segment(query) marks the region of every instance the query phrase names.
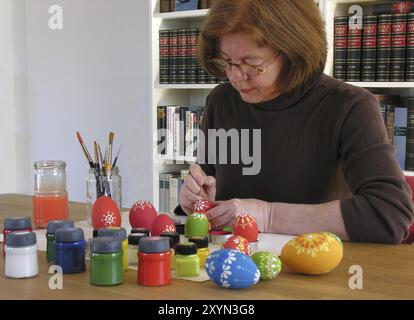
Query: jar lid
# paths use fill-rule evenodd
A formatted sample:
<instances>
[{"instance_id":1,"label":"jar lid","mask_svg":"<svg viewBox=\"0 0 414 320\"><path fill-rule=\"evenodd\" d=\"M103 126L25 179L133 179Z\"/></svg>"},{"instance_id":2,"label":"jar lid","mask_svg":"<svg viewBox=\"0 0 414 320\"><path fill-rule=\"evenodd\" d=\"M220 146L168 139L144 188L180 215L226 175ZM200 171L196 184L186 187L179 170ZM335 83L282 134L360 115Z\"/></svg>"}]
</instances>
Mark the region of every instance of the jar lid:
<instances>
[{"instance_id":1,"label":"jar lid","mask_svg":"<svg viewBox=\"0 0 414 320\"><path fill-rule=\"evenodd\" d=\"M170 250L169 239L165 237L144 237L146 238L142 238L139 242L139 251L143 253L162 253L167 252Z\"/></svg>"},{"instance_id":2,"label":"jar lid","mask_svg":"<svg viewBox=\"0 0 414 320\"><path fill-rule=\"evenodd\" d=\"M41 161L38 161L34 162L34 168L37 169L47 169L60 168L64 168L66 167L66 163L65 161L57 160L45 160Z\"/></svg>"},{"instance_id":3,"label":"jar lid","mask_svg":"<svg viewBox=\"0 0 414 320\"><path fill-rule=\"evenodd\" d=\"M113 237L107 236L101 236L103 237L98 237L91 240L90 245L90 251L96 253L112 253L121 252L122 250L122 244L120 240Z\"/></svg>"},{"instance_id":4,"label":"jar lid","mask_svg":"<svg viewBox=\"0 0 414 320\"><path fill-rule=\"evenodd\" d=\"M128 244L133 245L138 245L141 239L147 237L148 237L148 235L144 233L133 233L128 236Z\"/></svg>"},{"instance_id":5,"label":"jar lid","mask_svg":"<svg viewBox=\"0 0 414 320\"><path fill-rule=\"evenodd\" d=\"M185 242L187 243L181 243L177 245L176 250L176 254L185 255L190 255L197 254L197 247L195 243L189 242Z\"/></svg>"},{"instance_id":6,"label":"jar lid","mask_svg":"<svg viewBox=\"0 0 414 320\"><path fill-rule=\"evenodd\" d=\"M19 230L31 228L31 218L29 217L9 217L4 219L4 229L15 230Z\"/></svg>"},{"instance_id":7,"label":"jar lid","mask_svg":"<svg viewBox=\"0 0 414 320\"><path fill-rule=\"evenodd\" d=\"M150 233L150 230L146 228L135 228L131 230L131 234L140 233L146 234L148 237Z\"/></svg>"},{"instance_id":8,"label":"jar lid","mask_svg":"<svg viewBox=\"0 0 414 320\"><path fill-rule=\"evenodd\" d=\"M175 248L176 246L180 241L180 234L177 232L164 232L159 235L162 237L168 237L169 239L170 244L170 248Z\"/></svg>"},{"instance_id":9,"label":"jar lid","mask_svg":"<svg viewBox=\"0 0 414 320\"><path fill-rule=\"evenodd\" d=\"M190 238L189 237L189 242L195 243L197 247L197 249L206 248L208 247L209 240L208 237L202 236L195 236Z\"/></svg>"},{"instance_id":10,"label":"jar lid","mask_svg":"<svg viewBox=\"0 0 414 320\"><path fill-rule=\"evenodd\" d=\"M68 243L82 241L80 240L84 240L84 234L82 229L80 228L74 228L70 227L72 228L61 228L56 230L55 235L55 241L58 242Z\"/></svg>"},{"instance_id":11,"label":"jar lid","mask_svg":"<svg viewBox=\"0 0 414 320\"><path fill-rule=\"evenodd\" d=\"M7 235L6 240L6 245L9 247L24 247L34 245L36 244L36 234L33 232L12 232Z\"/></svg>"},{"instance_id":12,"label":"jar lid","mask_svg":"<svg viewBox=\"0 0 414 320\"><path fill-rule=\"evenodd\" d=\"M74 227L74 223L72 221L66 220L55 220L49 222L47 228L47 233L50 234L55 234L56 230L60 228L67 228L71 227L72 228Z\"/></svg>"},{"instance_id":13,"label":"jar lid","mask_svg":"<svg viewBox=\"0 0 414 320\"><path fill-rule=\"evenodd\" d=\"M101 228L97 230L97 237L107 236L116 238L117 239L121 241L123 241L127 239L127 233L125 228L119 227L109 227L107 228Z\"/></svg>"}]
</instances>

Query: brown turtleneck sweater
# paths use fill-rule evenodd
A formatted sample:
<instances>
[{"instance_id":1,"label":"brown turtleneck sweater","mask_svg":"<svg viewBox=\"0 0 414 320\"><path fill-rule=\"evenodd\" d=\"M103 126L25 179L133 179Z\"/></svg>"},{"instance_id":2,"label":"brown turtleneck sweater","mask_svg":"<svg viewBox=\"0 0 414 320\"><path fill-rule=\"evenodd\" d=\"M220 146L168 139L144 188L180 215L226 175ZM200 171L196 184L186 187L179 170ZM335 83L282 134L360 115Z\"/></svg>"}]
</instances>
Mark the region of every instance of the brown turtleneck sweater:
<instances>
[{"instance_id":1,"label":"brown turtleneck sweater","mask_svg":"<svg viewBox=\"0 0 414 320\"><path fill-rule=\"evenodd\" d=\"M291 96L280 96L273 100L265 103L251 104L244 102L237 91L229 84L223 84L214 89L208 97L202 121L202 130L213 129L237 130L246 129L261 129L261 157L260 170L257 175L243 175L243 169L250 165L231 164L230 142L227 148L228 164L201 164L205 174L215 176L217 189L216 200L253 198L271 202L278 202L304 204L319 204L341 199L340 205L346 229L352 241L391 243L397 243L408 235L407 230L413 219L414 211L411 199L411 191L405 181L395 156L395 148L388 143L384 122L376 99L369 91L346 84L325 75L320 77ZM352 194L344 196L341 177L345 177L347 186ZM239 158L242 159L243 146L240 146ZM217 162L220 157L220 152L217 146ZM211 146L206 152L213 150ZM250 156L253 153L251 145Z\"/></svg>"}]
</instances>

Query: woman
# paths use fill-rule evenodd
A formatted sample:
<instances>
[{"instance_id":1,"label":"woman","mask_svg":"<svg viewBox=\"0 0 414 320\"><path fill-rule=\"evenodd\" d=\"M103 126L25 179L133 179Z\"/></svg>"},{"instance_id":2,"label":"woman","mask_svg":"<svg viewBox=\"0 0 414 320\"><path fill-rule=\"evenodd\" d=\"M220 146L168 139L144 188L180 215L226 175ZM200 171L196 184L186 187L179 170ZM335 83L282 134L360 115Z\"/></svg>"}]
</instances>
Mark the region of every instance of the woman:
<instances>
[{"instance_id":1,"label":"woman","mask_svg":"<svg viewBox=\"0 0 414 320\"><path fill-rule=\"evenodd\" d=\"M189 215L192 211L192 203L205 198L215 201L215 207L206 213L214 229L232 225L237 215L246 211L255 217L261 232L298 235L309 232L330 231L344 240L389 243L399 243L408 235L407 231L414 218L410 190L404 179L396 159L394 147L388 144L385 126L376 100L370 92L341 82L323 74L327 53L327 46L323 20L313 0L223 0L216 4L207 18L201 36L198 50L199 60L208 72L219 77L227 77L230 83L217 86L208 97L201 127L207 138L205 154L220 151L230 155L231 150L215 145L207 133L212 129L261 131L260 171L254 175L243 174L244 164L225 164L209 163L192 165L180 193L180 207ZM340 186L342 176L353 195L343 196Z\"/></svg>"}]
</instances>

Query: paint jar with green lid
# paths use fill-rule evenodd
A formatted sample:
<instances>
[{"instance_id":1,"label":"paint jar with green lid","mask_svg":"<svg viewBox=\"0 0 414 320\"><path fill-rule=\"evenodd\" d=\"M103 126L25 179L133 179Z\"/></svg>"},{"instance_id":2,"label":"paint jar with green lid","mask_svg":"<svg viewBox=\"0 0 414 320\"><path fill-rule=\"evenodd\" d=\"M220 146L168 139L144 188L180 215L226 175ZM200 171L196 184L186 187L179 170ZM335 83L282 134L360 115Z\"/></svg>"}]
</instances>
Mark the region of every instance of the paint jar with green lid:
<instances>
[{"instance_id":1,"label":"paint jar with green lid","mask_svg":"<svg viewBox=\"0 0 414 320\"><path fill-rule=\"evenodd\" d=\"M210 253L209 248L209 241L208 237L202 237L199 236L195 237L190 237L189 242L195 243L197 247L197 254L199 257L200 266L202 269L205 265L206 260Z\"/></svg>"},{"instance_id":2,"label":"paint jar with green lid","mask_svg":"<svg viewBox=\"0 0 414 320\"><path fill-rule=\"evenodd\" d=\"M47 252L46 254L47 262L53 262L54 260L54 247L55 233L57 229L64 228L73 228L75 224L71 221L67 220L55 220L53 221L48 222L46 235L47 245Z\"/></svg>"},{"instance_id":3,"label":"paint jar with green lid","mask_svg":"<svg viewBox=\"0 0 414 320\"><path fill-rule=\"evenodd\" d=\"M109 227L107 228L102 228L97 230L97 237L107 236L112 237L113 237L118 240L120 240L122 244L123 260L124 271L128 271L128 246L127 233L125 228L119 227Z\"/></svg>"},{"instance_id":4,"label":"paint jar with green lid","mask_svg":"<svg viewBox=\"0 0 414 320\"><path fill-rule=\"evenodd\" d=\"M102 236L92 239L90 245L90 284L98 286L111 286L120 284L124 282L123 255L122 248L122 244L120 240L113 237Z\"/></svg>"},{"instance_id":5,"label":"paint jar with green lid","mask_svg":"<svg viewBox=\"0 0 414 320\"><path fill-rule=\"evenodd\" d=\"M176 251L176 257L175 262L176 266L176 275L179 277L192 277L199 276L200 270L200 260L197 254L197 247L195 243L188 242L184 243L177 244Z\"/></svg>"}]
</instances>

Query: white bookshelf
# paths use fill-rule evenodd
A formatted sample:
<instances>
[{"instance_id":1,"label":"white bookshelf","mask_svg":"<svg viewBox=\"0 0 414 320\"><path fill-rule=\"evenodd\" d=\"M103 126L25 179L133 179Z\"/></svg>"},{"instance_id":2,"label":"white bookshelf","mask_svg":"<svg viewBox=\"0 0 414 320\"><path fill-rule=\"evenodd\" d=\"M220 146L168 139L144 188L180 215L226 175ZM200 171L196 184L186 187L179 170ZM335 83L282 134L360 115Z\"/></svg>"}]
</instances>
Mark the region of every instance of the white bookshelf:
<instances>
[{"instance_id":1,"label":"white bookshelf","mask_svg":"<svg viewBox=\"0 0 414 320\"><path fill-rule=\"evenodd\" d=\"M160 29L184 28L189 27L201 27L203 22L209 11L208 9L191 11L177 12L159 13L159 0L150 0L152 4L152 17L151 15L152 27L152 80L153 85L151 92L152 97L153 121L154 134L153 139L154 150L156 151L157 105L204 105L206 96L219 84L159 84L159 44L158 33ZM316 0L322 15L326 22L326 31L328 43L328 56L325 70L324 72L332 77L333 71L333 27L334 17L338 15L345 15L350 4L358 4L362 6L382 1L380 0ZM159 209L159 173L173 171L185 168L195 162L196 158L180 157L171 158L154 154L153 159L153 197L154 205ZM353 85L366 88L378 89L386 93L406 95L414 95L414 83L410 82L349 82ZM409 174L414 174L411 172L403 172Z\"/></svg>"}]
</instances>

